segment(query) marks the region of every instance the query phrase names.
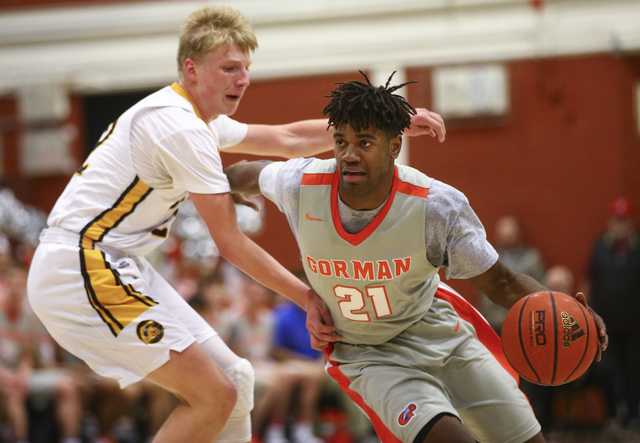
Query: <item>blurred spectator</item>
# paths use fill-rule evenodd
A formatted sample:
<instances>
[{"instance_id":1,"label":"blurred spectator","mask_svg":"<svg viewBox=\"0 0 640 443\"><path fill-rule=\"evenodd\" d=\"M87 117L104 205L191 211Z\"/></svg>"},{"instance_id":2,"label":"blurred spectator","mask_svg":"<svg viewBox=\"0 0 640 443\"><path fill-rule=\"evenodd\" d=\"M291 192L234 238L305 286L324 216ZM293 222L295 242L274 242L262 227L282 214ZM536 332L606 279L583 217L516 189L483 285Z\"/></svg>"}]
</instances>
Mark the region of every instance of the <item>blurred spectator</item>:
<instances>
[{"instance_id":1,"label":"blurred spectator","mask_svg":"<svg viewBox=\"0 0 640 443\"><path fill-rule=\"evenodd\" d=\"M6 296L7 288L6 290L5 275L7 270L12 262L11 252L11 248L10 243L7 237L0 231L0 303L4 303Z\"/></svg>"},{"instance_id":2,"label":"blurred spectator","mask_svg":"<svg viewBox=\"0 0 640 443\"><path fill-rule=\"evenodd\" d=\"M593 244L587 270L587 286L586 290L590 304L602 317L606 324L609 337L609 348L603 353L601 362L593 366L594 370L605 374L598 379L613 381L602 385L607 402L608 416L614 422L620 420L625 427L639 432L640 379L637 374L640 363L640 238L637 228L631 203L626 198L616 198L609 206L609 216L606 231Z\"/></svg>"},{"instance_id":3,"label":"blurred spectator","mask_svg":"<svg viewBox=\"0 0 640 443\"><path fill-rule=\"evenodd\" d=\"M521 380L520 387L527 395L545 434L548 435L554 427L554 404L559 390L564 389L561 387L554 387L537 385ZM544 276L543 283L549 290L567 294L574 295L574 278L573 273L567 266L557 265L549 268Z\"/></svg>"},{"instance_id":4,"label":"blurred spectator","mask_svg":"<svg viewBox=\"0 0 640 443\"><path fill-rule=\"evenodd\" d=\"M540 253L534 247L527 245L524 241L521 227L517 218L512 215L505 215L498 219L495 225L495 237L494 246L501 260L514 271L531 276L542 284L545 278L545 266ZM520 388L527 396L542 427L544 433L552 426L552 415L549 409L552 399L550 388L532 384L521 378L520 383ZM492 302L482 293L480 299L480 308L484 316L496 332L500 335L503 322L508 311L504 308Z\"/></svg>"},{"instance_id":5,"label":"blurred spectator","mask_svg":"<svg viewBox=\"0 0 640 443\"><path fill-rule=\"evenodd\" d=\"M328 380L324 368L324 358L322 353L311 348L309 332L306 327L306 312L295 304L287 300L277 306L274 311L274 327L272 355L279 364L280 372L285 376L280 379L279 398L271 406L271 417L265 436L265 443L278 443L287 441L285 437L285 428L288 414L292 413L291 440L296 443L322 443L320 439L313 434L313 424L317 416L320 397L323 387ZM293 401L298 407L292 412L291 405Z\"/></svg>"},{"instance_id":6,"label":"blurred spectator","mask_svg":"<svg viewBox=\"0 0 640 443\"><path fill-rule=\"evenodd\" d=\"M545 277L545 266L541 255L538 250L524 243L521 227L517 218L512 215L505 215L496 221L495 230L495 239L494 246L499 255L500 259L513 271L528 275L542 283ZM502 324L507 313L506 309L490 301L485 295L481 295L481 309L484 316L494 329L500 334Z\"/></svg>"},{"instance_id":7,"label":"blurred spectator","mask_svg":"<svg viewBox=\"0 0 640 443\"><path fill-rule=\"evenodd\" d=\"M204 276L200 279L197 292L189 302L200 315L210 324L211 324L225 342L228 341L229 318L233 318L232 307L233 303L224 276L219 272L215 272Z\"/></svg>"},{"instance_id":8,"label":"blurred spectator","mask_svg":"<svg viewBox=\"0 0 640 443\"><path fill-rule=\"evenodd\" d=\"M270 292L267 288L243 274L238 274L239 279L234 282L234 308L228 311L228 325L223 332L226 336L228 346L239 356L250 360L255 372L255 390L254 407L251 415L253 434L259 434L262 426L270 412L273 397L278 397L281 374L270 356L271 343L273 332L273 315L270 297Z\"/></svg>"},{"instance_id":9,"label":"blurred spectator","mask_svg":"<svg viewBox=\"0 0 640 443\"><path fill-rule=\"evenodd\" d=\"M561 265L556 265L549 268L546 273L544 281L545 286L552 291L559 292L570 295L575 295L574 286L574 276L572 271L568 267Z\"/></svg>"},{"instance_id":10,"label":"blurred spectator","mask_svg":"<svg viewBox=\"0 0 640 443\"><path fill-rule=\"evenodd\" d=\"M243 275L237 287L242 301L241 308L232 310L232 320L227 330L229 347L240 356L248 359L254 367L256 380L255 404L252 414L252 425L255 434L261 434L266 425L264 443L288 443L286 428L288 415L292 405L291 401L295 391L298 414L291 430L292 441L302 443L318 443L322 441L313 435L312 426L325 377L321 352L311 349L309 334L306 328L306 312L289 302L282 304L284 299L261 284ZM274 348L274 336L278 346Z\"/></svg>"},{"instance_id":11,"label":"blurred spectator","mask_svg":"<svg viewBox=\"0 0 640 443\"><path fill-rule=\"evenodd\" d=\"M53 342L28 306L26 299L26 287L27 271L24 267L12 266L5 273L7 294L0 311L0 375L2 404L11 429L12 441L19 442L29 442L29 411L27 401L41 405L53 402L57 424L63 443L80 443L80 433L82 418L82 403L79 388L73 379L61 368L55 366L55 355Z\"/></svg>"}]
</instances>

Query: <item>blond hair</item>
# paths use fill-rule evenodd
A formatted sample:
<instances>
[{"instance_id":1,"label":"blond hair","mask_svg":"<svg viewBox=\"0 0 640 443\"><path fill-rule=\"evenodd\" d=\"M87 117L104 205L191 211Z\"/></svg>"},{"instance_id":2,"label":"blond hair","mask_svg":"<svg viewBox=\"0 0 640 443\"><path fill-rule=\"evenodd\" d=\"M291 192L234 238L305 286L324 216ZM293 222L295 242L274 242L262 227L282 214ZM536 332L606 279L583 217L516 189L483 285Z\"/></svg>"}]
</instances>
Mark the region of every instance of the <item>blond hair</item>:
<instances>
[{"instance_id":1,"label":"blond hair","mask_svg":"<svg viewBox=\"0 0 640 443\"><path fill-rule=\"evenodd\" d=\"M258 42L248 18L240 12L228 6L215 5L205 7L193 12L186 18L181 27L177 60L180 79L184 78L184 64L187 59L191 59L197 62L202 62L207 55L225 45L230 47L235 44L244 52L256 51Z\"/></svg>"}]
</instances>

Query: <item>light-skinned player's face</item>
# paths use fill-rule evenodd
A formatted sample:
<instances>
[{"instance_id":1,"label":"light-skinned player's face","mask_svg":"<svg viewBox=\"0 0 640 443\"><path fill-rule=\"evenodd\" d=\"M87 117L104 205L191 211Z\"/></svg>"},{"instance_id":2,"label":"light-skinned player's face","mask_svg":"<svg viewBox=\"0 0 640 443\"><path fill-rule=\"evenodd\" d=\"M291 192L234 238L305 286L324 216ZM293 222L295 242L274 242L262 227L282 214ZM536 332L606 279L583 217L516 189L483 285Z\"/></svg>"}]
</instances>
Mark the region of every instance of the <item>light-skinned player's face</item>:
<instances>
[{"instance_id":1,"label":"light-skinned player's face","mask_svg":"<svg viewBox=\"0 0 640 443\"><path fill-rule=\"evenodd\" d=\"M221 115L231 115L235 113L246 89L250 85L248 69L251 63L250 55L240 49L236 44L230 47L223 45L199 63L189 59L186 63L185 74L193 85L192 95L198 106L204 120L209 121Z\"/></svg>"},{"instance_id":2,"label":"light-skinned player's face","mask_svg":"<svg viewBox=\"0 0 640 443\"><path fill-rule=\"evenodd\" d=\"M401 146L401 137L397 136L389 140L386 134L381 130L375 127L370 127L361 131L357 131L347 123L336 128L334 134L334 155L337 162L340 177L339 186L339 194L342 201L352 208L360 210L374 209L381 205L388 197L392 186L394 171L394 161L399 154Z\"/></svg>"}]
</instances>

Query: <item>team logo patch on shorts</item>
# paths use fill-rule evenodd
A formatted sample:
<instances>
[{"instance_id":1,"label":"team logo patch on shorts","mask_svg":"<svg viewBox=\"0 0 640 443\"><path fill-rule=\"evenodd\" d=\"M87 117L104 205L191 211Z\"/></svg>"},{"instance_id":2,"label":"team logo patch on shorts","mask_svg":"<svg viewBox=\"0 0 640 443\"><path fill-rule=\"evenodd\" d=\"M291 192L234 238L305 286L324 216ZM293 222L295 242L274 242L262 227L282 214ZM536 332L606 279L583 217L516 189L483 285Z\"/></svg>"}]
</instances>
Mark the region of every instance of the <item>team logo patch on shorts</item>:
<instances>
[{"instance_id":1,"label":"team logo patch on shorts","mask_svg":"<svg viewBox=\"0 0 640 443\"><path fill-rule=\"evenodd\" d=\"M164 332L164 327L159 323L153 320L144 320L139 323L137 327L137 334L141 341L147 344L151 344L159 342L163 338Z\"/></svg>"},{"instance_id":2,"label":"team logo patch on shorts","mask_svg":"<svg viewBox=\"0 0 640 443\"><path fill-rule=\"evenodd\" d=\"M410 404L406 406L404 410L399 414L398 419L398 424L401 426L406 426L410 421L416 414L415 412L417 409L417 405L413 403L410 403Z\"/></svg>"}]
</instances>

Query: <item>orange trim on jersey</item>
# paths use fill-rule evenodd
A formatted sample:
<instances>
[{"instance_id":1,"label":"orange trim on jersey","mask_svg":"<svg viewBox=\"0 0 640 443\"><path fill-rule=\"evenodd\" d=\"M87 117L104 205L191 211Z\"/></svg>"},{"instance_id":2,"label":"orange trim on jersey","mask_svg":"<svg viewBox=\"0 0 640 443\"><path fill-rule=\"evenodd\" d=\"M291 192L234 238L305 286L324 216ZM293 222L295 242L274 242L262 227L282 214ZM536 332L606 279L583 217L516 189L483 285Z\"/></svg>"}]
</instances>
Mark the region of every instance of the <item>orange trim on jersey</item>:
<instances>
[{"instance_id":1,"label":"orange trim on jersey","mask_svg":"<svg viewBox=\"0 0 640 443\"><path fill-rule=\"evenodd\" d=\"M339 363L331 359L330 355L334 347L333 343L330 343L328 347L324 350L325 356L331 366L327 369L327 373L338 383L341 388L351 399L355 403L362 409L369 418L379 439L384 443L402 443L391 431L373 409L366 404L362 396L358 393L350 389L350 382L347 376L340 370Z\"/></svg>"},{"instance_id":2,"label":"orange trim on jersey","mask_svg":"<svg viewBox=\"0 0 640 443\"><path fill-rule=\"evenodd\" d=\"M429 192L429 188L425 188L406 182L399 180L398 189L397 187L397 192L426 199Z\"/></svg>"},{"instance_id":3,"label":"orange trim on jersey","mask_svg":"<svg viewBox=\"0 0 640 443\"><path fill-rule=\"evenodd\" d=\"M462 319L472 324L480 341L493 355L508 373L518 382L520 377L508 362L503 352L500 338L494 330L476 309L466 300L461 296L440 286L436 290L434 297L440 299L449 303Z\"/></svg>"},{"instance_id":4,"label":"orange trim on jersey","mask_svg":"<svg viewBox=\"0 0 640 443\"><path fill-rule=\"evenodd\" d=\"M334 173L321 173L313 174L309 173L309 174L305 173L302 178L301 185L305 186L305 185L309 186L320 185L328 185L332 184Z\"/></svg>"},{"instance_id":5,"label":"orange trim on jersey","mask_svg":"<svg viewBox=\"0 0 640 443\"><path fill-rule=\"evenodd\" d=\"M398 169L396 165L394 171L393 182L389 197L381 210L367 226L360 232L353 234L347 232L343 227L339 217L338 200L339 172L337 168L335 172L331 173L315 173L303 174L301 185L313 186L316 185L331 185L331 209L332 217L336 231L343 239L356 246L368 238L382 222L385 218L391 207L396 192L418 197L423 198L427 198L429 192L429 188L425 188L403 181L398 178Z\"/></svg>"},{"instance_id":6,"label":"orange trim on jersey","mask_svg":"<svg viewBox=\"0 0 640 443\"><path fill-rule=\"evenodd\" d=\"M338 198L339 173L337 169L334 174L331 195L331 208L334 225L338 233L343 239L356 246L368 238L382 222L391 208L398 185L400 181L398 178L398 169L394 166L394 171L393 182L390 194L382 209L366 227L360 232L353 234L347 232L343 227L339 217Z\"/></svg>"}]
</instances>

